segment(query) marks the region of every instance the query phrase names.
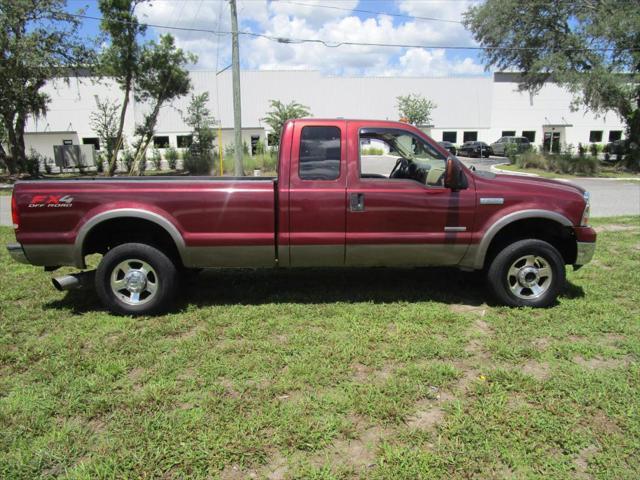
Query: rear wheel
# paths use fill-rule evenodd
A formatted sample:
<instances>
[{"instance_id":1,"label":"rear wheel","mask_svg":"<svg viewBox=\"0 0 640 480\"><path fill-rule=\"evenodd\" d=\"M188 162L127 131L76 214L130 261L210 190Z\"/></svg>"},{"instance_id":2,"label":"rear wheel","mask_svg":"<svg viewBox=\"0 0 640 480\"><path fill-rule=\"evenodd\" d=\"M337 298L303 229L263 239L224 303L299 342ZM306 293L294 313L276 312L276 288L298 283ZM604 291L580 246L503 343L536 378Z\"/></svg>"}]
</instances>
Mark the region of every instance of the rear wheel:
<instances>
[{"instance_id":1,"label":"rear wheel","mask_svg":"<svg viewBox=\"0 0 640 480\"><path fill-rule=\"evenodd\" d=\"M563 259L559 252L550 244L540 240L529 239L515 242L505 248L495 256L489 267L487 274L489 285L497 299L502 303L512 306L547 307L554 303L565 284L565 268Z\"/></svg>"},{"instance_id":2,"label":"rear wheel","mask_svg":"<svg viewBox=\"0 0 640 480\"><path fill-rule=\"evenodd\" d=\"M177 288L178 278L177 270L174 264L165 253L149 245L136 243L130 243L121 245L110 250L105 254L97 270L95 281L97 293L104 305L111 311L118 314L131 315L156 314L164 311L170 306Z\"/></svg>"}]
</instances>

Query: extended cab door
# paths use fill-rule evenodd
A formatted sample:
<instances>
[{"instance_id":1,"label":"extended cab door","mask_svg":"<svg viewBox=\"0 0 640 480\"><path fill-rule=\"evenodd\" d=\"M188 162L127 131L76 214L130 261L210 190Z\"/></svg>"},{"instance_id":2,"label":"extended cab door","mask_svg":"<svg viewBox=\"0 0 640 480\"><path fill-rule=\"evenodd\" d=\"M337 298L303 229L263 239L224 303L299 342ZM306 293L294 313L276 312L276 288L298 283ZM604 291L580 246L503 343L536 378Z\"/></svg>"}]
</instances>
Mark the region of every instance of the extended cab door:
<instances>
[{"instance_id":1,"label":"extended cab door","mask_svg":"<svg viewBox=\"0 0 640 480\"><path fill-rule=\"evenodd\" d=\"M295 120L290 160L289 209L289 249L291 266L344 266L346 221L345 219L346 197L346 121Z\"/></svg>"},{"instance_id":2,"label":"extended cab door","mask_svg":"<svg viewBox=\"0 0 640 480\"><path fill-rule=\"evenodd\" d=\"M440 152L423 134L413 127L381 122L348 122L349 147L348 160L346 264L353 266L398 266L455 265L462 259L471 241L474 222L475 198L473 179L468 177L468 189L454 192L444 186L446 155Z\"/></svg>"}]
</instances>

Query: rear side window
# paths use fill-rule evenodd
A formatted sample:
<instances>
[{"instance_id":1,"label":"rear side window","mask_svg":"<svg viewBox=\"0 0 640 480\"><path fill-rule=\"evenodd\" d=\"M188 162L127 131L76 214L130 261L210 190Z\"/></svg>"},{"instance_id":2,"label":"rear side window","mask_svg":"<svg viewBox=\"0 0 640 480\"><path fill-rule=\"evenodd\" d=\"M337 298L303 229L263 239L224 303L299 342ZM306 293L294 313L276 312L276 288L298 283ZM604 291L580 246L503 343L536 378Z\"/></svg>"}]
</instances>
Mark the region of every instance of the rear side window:
<instances>
[{"instance_id":1,"label":"rear side window","mask_svg":"<svg viewBox=\"0 0 640 480\"><path fill-rule=\"evenodd\" d=\"M299 173L299 177L304 180L334 180L338 178L340 174L341 144L340 131L338 127L330 126L307 126L302 129L300 144Z\"/></svg>"}]
</instances>

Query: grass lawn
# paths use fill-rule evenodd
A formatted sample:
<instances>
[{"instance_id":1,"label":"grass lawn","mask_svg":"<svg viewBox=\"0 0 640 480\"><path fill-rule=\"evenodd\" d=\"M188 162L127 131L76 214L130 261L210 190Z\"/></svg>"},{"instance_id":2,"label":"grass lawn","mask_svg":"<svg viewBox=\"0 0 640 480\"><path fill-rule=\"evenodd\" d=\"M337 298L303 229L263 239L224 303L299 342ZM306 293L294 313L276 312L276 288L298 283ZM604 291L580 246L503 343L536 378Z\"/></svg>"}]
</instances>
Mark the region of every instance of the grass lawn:
<instances>
[{"instance_id":1,"label":"grass lawn","mask_svg":"<svg viewBox=\"0 0 640 480\"><path fill-rule=\"evenodd\" d=\"M449 270L318 270L203 273L187 290L186 299L172 314L154 318L115 317L100 309L93 293L59 293L50 286L48 273L11 262L4 249L0 250L0 479L54 478L365 478L369 479L566 478L637 479L640 475L640 218L594 219L601 232L595 262L576 272L568 271L569 287L557 306L547 310L514 309L487 305L481 277ZM10 228L1 228L0 244L14 239Z\"/></svg>"},{"instance_id":2,"label":"grass lawn","mask_svg":"<svg viewBox=\"0 0 640 480\"><path fill-rule=\"evenodd\" d=\"M12 194L12 189L0 189L0 196L11 196Z\"/></svg>"},{"instance_id":3,"label":"grass lawn","mask_svg":"<svg viewBox=\"0 0 640 480\"><path fill-rule=\"evenodd\" d=\"M547 178L579 178L583 177L598 178L628 178L640 181L640 174L618 169L611 166L601 166L598 174L584 176L558 173L536 168L521 168L514 164L508 165L499 165L496 168L510 172L515 172L532 173Z\"/></svg>"}]
</instances>

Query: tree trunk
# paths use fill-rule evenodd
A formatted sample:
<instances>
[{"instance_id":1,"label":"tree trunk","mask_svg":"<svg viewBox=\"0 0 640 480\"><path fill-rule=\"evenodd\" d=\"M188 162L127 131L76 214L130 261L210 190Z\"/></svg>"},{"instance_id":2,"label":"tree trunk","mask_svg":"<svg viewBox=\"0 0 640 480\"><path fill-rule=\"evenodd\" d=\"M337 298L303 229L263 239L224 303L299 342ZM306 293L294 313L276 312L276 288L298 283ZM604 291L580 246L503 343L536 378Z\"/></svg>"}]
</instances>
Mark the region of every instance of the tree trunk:
<instances>
[{"instance_id":1,"label":"tree trunk","mask_svg":"<svg viewBox=\"0 0 640 480\"><path fill-rule=\"evenodd\" d=\"M134 156L134 161L129 175L135 176L140 174L140 161L146 161L146 151L153 136L153 134L160 108L164 100L158 100L150 116L145 121L146 130L143 135Z\"/></svg>"},{"instance_id":2,"label":"tree trunk","mask_svg":"<svg viewBox=\"0 0 640 480\"><path fill-rule=\"evenodd\" d=\"M107 176L113 176L116 169L118 153L122 146L123 142L123 132L126 115L126 113L128 106L131 89L131 80L128 79L123 102L121 109L118 131L112 155L109 161L107 172L105 172Z\"/></svg>"},{"instance_id":3,"label":"tree trunk","mask_svg":"<svg viewBox=\"0 0 640 480\"><path fill-rule=\"evenodd\" d=\"M6 162L7 168L10 174L14 175L18 173L18 166L24 163L26 159L23 133L17 132L13 120L5 117L5 127L7 131L11 156L7 158Z\"/></svg>"}]
</instances>

